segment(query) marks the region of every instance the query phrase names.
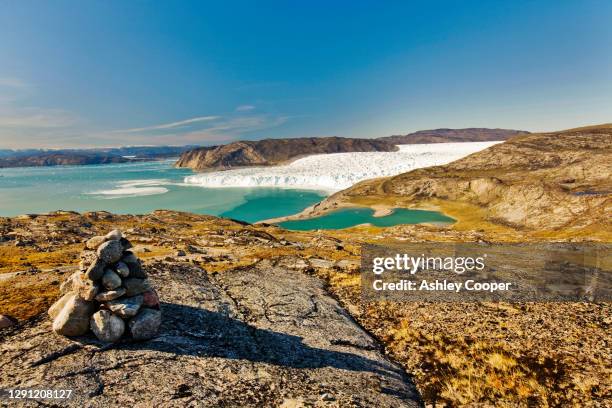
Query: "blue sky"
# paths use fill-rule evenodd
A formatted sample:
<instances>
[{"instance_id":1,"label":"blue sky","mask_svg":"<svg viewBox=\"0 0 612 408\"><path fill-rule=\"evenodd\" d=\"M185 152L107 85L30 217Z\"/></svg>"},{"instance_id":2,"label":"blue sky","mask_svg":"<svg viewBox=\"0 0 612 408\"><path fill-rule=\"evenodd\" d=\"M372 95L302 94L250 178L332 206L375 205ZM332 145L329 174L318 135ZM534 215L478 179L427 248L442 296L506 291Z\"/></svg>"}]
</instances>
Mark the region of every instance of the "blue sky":
<instances>
[{"instance_id":1,"label":"blue sky","mask_svg":"<svg viewBox=\"0 0 612 408\"><path fill-rule=\"evenodd\" d=\"M378 2L342 1L280 2L46 1L4 1L0 7L0 148L180 144L214 144L239 139L315 136L375 137L441 127L500 127L531 130L553 130L612 121L612 1L424 1Z\"/></svg>"}]
</instances>

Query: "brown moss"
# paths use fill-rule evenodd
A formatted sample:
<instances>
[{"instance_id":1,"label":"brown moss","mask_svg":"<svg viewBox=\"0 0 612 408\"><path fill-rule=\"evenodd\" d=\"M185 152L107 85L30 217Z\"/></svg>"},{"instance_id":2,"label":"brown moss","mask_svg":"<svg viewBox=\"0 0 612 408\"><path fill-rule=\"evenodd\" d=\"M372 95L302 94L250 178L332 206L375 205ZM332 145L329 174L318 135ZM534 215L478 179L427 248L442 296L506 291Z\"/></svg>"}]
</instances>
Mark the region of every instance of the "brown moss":
<instances>
[{"instance_id":1,"label":"brown moss","mask_svg":"<svg viewBox=\"0 0 612 408\"><path fill-rule=\"evenodd\" d=\"M0 313L22 320L28 319L43 313L56 301L59 296L59 284L65 277L67 273L39 273L35 274L26 274L0 280Z\"/></svg>"}]
</instances>

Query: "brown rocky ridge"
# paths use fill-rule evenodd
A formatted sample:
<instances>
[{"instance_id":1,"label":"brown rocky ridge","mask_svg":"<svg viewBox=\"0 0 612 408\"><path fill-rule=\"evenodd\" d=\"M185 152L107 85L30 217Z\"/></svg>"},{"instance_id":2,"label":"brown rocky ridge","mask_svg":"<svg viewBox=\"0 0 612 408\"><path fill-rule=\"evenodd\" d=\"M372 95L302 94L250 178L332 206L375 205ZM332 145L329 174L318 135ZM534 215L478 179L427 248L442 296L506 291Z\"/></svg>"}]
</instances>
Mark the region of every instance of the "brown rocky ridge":
<instances>
[{"instance_id":1,"label":"brown rocky ridge","mask_svg":"<svg viewBox=\"0 0 612 408\"><path fill-rule=\"evenodd\" d=\"M315 138L269 139L255 141L241 141L219 146L202 147L183 153L174 166L179 167L186 167L195 170L225 169L248 166L267 166L280 164L301 157L314 154L356 152L391 151L397 150L396 146L388 142L371 139L362 139L331 137Z\"/></svg>"},{"instance_id":2,"label":"brown rocky ridge","mask_svg":"<svg viewBox=\"0 0 612 408\"><path fill-rule=\"evenodd\" d=\"M522 134L529 134L530 132L519 130L504 129L476 128L455 129L441 128L442 129L423 130L404 135L396 135L380 138L377 140L384 140L396 144L414 144L437 143L462 142L500 141Z\"/></svg>"}]
</instances>

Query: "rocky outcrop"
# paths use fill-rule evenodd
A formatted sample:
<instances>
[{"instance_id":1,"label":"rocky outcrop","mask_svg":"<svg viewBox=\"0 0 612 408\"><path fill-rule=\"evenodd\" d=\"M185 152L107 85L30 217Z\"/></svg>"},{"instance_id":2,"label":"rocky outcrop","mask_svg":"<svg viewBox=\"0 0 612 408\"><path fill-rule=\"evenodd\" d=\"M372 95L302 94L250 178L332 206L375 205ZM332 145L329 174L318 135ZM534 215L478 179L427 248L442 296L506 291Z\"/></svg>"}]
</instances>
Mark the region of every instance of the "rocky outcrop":
<instances>
[{"instance_id":1,"label":"rocky outcrop","mask_svg":"<svg viewBox=\"0 0 612 408\"><path fill-rule=\"evenodd\" d=\"M390 142L394 144L415 144L436 143L459 142L502 141L521 134L529 134L529 132L520 130L479 128L451 129L443 128L442 129L424 130L404 135L394 135L377 139Z\"/></svg>"},{"instance_id":2,"label":"rocky outcrop","mask_svg":"<svg viewBox=\"0 0 612 408\"><path fill-rule=\"evenodd\" d=\"M318 138L270 139L255 141L241 141L219 146L197 148L182 154L176 163L176 167L184 167L196 170L210 170L215 169L220 170L238 167L253 166L266 166L279 164L304 156L316 154L355 152L393 151L397 149L395 145L385 141L369 139L358 139L334 137Z\"/></svg>"},{"instance_id":3,"label":"rocky outcrop","mask_svg":"<svg viewBox=\"0 0 612 408\"><path fill-rule=\"evenodd\" d=\"M144 342L123 339L109 347L90 335L75 339L53 336L47 319L33 319L18 329L3 334L0 350L0 387L7 388L26 383L31 388L73 389L73 398L60 403L69 406L253 406L300 407L304 406L355 407L420 407L422 403L413 383L401 368L387 359L374 339L359 326L328 293L322 281L299 271L302 267L294 261L281 266L267 261L217 274L208 274L200 267L186 263L155 262L146 266L149 277L160 290L163 319L157 338ZM99 311L92 320L92 330L103 342L119 339L122 321L106 311ZM140 314L129 322L129 330L149 331L156 311L147 308L147 315Z\"/></svg>"},{"instance_id":4,"label":"rocky outcrop","mask_svg":"<svg viewBox=\"0 0 612 408\"><path fill-rule=\"evenodd\" d=\"M74 388L74 400L28 401L23 406L41 405L166 407L201 406L272 406L297 407L410 406L417 403L412 380L397 370L399 364L412 376L426 405L467 406L523 406L526 401L535 406L594 406L606 400L609 382L612 312L610 304L553 302L509 305L504 303L364 302L361 291L359 251L364 243L416 242L423 241L466 242L508 240L507 232L462 230L449 226L405 225L382 229L361 228L322 232L291 232L268 225L250 225L204 215L165 211L141 215L116 215L101 211L82 214L60 211L47 214L0 218L0 278L0 313L16 319L12 327L0 328L0 389L47 386ZM132 253L142 260L141 271L159 291L163 320L157 338L139 342L125 336L110 345L97 339L91 332L74 339L55 335L44 312L57 298L61 280L78 269L79 252L86 239L104 234L111 228L121 229L133 245ZM531 231L517 230L513 238L522 242L537 240ZM563 240L563 230L555 230L546 239ZM476 191L486 191L488 183L475 183ZM143 303L159 301L143 294ZM590 240L592 236L580 237L571 234L571 239Z\"/></svg>"}]
</instances>

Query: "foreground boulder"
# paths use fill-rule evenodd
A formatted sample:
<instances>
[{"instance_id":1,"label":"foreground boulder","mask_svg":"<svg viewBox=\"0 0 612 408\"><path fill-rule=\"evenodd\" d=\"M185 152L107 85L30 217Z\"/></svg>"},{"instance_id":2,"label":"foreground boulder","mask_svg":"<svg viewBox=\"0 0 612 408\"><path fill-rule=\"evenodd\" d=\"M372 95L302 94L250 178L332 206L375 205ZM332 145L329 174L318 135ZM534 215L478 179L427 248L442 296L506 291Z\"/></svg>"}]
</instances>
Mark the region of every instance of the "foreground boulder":
<instances>
[{"instance_id":1,"label":"foreground boulder","mask_svg":"<svg viewBox=\"0 0 612 408\"><path fill-rule=\"evenodd\" d=\"M156 336L161 323L161 315L158 296L148 279L139 259L128 249L132 246L119 230L114 230L104 236L89 238L81 255L80 271L73 274L61 285L62 297L51 306L48 313L53 320L53 331L64 336L77 336L86 334L90 329L99 340L111 343L120 340L127 332L128 323L132 339L145 340Z\"/></svg>"},{"instance_id":2,"label":"foreground boulder","mask_svg":"<svg viewBox=\"0 0 612 408\"><path fill-rule=\"evenodd\" d=\"M59 311L54 319L53 326L53 331L59 334L67 336L76 336L85 334L88 330L90 317L93 312L93 303L80 298L78 294L74 293L65 295L66 299L63 303L63 307Z\"/></svg>"},{"instance_id":3,"label":"foreground boulder","mask_svg":"<svg viewBox=\"0 0 612 408\"><path fill-rule=\"evenodd\" d=\"M99 339L106 342L114 342L120 339L125 331L125 322L119 317L106 310L100 310L91 317L90 327L92 331L96 336Z\"/></svg>"}]
</instances>

